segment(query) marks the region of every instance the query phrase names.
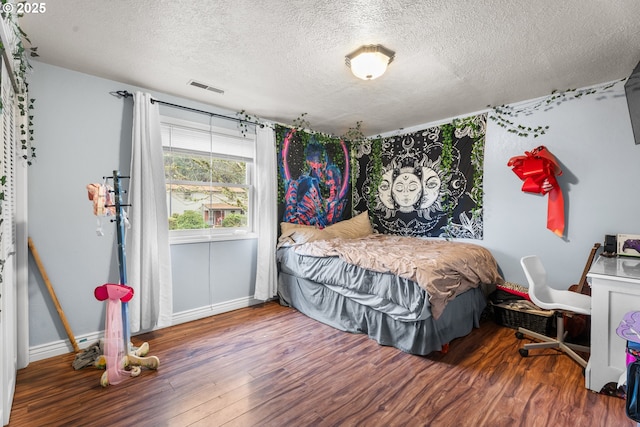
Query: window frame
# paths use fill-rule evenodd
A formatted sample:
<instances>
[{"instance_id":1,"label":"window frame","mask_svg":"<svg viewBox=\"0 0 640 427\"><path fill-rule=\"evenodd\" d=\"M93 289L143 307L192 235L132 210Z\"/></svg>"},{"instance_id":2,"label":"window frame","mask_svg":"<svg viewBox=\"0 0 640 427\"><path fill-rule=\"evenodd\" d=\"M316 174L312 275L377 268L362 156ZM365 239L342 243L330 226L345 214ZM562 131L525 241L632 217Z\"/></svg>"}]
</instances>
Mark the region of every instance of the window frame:
<instances>
[{"instance_id":1,"label":"window frame","mask_svg":"<svg viewBox=\"0 0 640 427\"><path fill-rule=\"evenodd\" d=\"M237 129L224 128L199 122L180 119L170 116L160 115L163 155L167 150L183 153L204 154L208 155L212 153L217 158L242 161L246 162L246 184L231 184L235 187L248 188L247 227L234 227L176 230L169 230L169 243L174 244L257 238L255 230L256 201L255 186L255 153L256 137L255 132L242 132ZM210 135L213 144L207 152L200 148L179 147L174 148L171 144L171 137L168 142L165 138L165 130L168 126L170 134L173 128L190 131L204 132ZM238 149L238 154L226 154L223 147L229 147L235 143L245 143L244 147ZM210 182L212 186L224 184L230 187L229 183L220 183ZM167 199L168 214L172 215L169 209L170 198ZM217 141L219 150L214 149ZM172 183L167 180L166 185Z\"/></svg>"}]
</instances>

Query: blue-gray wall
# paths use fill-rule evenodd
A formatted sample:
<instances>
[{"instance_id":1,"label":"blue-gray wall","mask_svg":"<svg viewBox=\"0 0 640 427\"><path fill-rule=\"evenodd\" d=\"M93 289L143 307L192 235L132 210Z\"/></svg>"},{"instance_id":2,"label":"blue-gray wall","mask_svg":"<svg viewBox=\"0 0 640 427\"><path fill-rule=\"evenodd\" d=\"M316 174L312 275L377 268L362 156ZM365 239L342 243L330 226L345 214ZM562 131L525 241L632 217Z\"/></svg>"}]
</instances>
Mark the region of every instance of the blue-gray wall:
<instances>
[{"instance_id":1,"label":"blue-gray wall","mask_svg":"<svg viewBox=\"0 0 640 427\"><path fill-rule=\"evenodd\" d=\"M534 108L542 99L524 101L513 106L526 112L511 120L526 127L549 126L545 134L538 137L518 137L489 118L486 136L484 172L484 239L474 242L489 248L497 260L505 279L526 286L527 282L519 262L522 256L536 254L541 257L553 287L562 289L579 282L590 252L595 243L603 243L605 234L631 233L640 235L640 192L635 184L640 163L640 145L635 145L624 90L624 82L618 82L609 90L610 81L593 87L597 93L574 99L568 96L567 101L540 108ZM547 207L547 196L521 192L522 182L507 165L510 157L523 155L541 145L546 146L559 162L564 174L557 178L564 194L566 223L565 238L560 238L546 229ZM424 124L402 130L408 133L428 127Z\"/></svg>"},{"instance_id":2,"label":"blue-gray wall","mask_svg":"<svg viewBox=\"0 0 640 427\"><path fill-rule=\"evenodd\" d=\"M133 99L120 99L111 95L111 91L124 90L135 91L139 88L40 63L35 62L30 85L30 96L35 98L34 133L37 156L35 164L29 168L29 217L28 232L34 243L72 330L82 346L88 345L104 326L104 302L97 301L92 294L97 285L119 282L115 223L102 220L103 237L96 234L97 218L93 214L86 188L88 183L98 182L118 169L123 176L129 172ZM232 240L171 245L174 287L173 298L175 319L180 322L253 303L256 248L256 239L249 237ZM34 261L30 256L29 273L29 330L32 361L71 348L60 344L68 338ZM231 115L235 113L161 94L150 92L159 99L213 112ZM209 117L172 108L161 107L161 114L207 123ZM215 120L217 126L235 126L235 122Z\"/></svg>"},{"instance_id":3,"label":"blue-gray wall","mask_svg":"<svg viewBox=\"0 0 640 427\"><path fill-rule=\"evenodd\" d=\"M590 250L605 234L640 233L640 199L636 187L640 150L634 143L623 88L620 82L609 92L564 103L548 111L538 111L517 120L523 124L551 126L546 135L536 139L516 137L489 119L485 152L484 240L476 242L493 251L507 280L522 284L526 283L519 264L519 258L530 253L541 256L556 287L564 288L578 281ZM36 62L29 92L35 99L35 135L38 159L29 169L29 234L34 240L75 336L91 336L102 329L104 308L93 296L93 288L118 278L114 226L104 223L105 236L99 237L95 234L96 221L84 187L119 169L124 174L128 172L132 102L110 96L109 91L138 88ZM174 314L180 319L207 314L209 306L234 306L228 302L247 299L253 294L255 267L255 240L249 240L173 245L171 250L174 279ZM522 183L507 165L508 159L544 144L559 160L564 172L559 181L564 191L567 215L566 239L561 239L546 229L547 198L521 192ZM35 266L30 263L29 290L30 346L37 349L65 339L66 335ZM162 94L153 94L161 99L212 111L225 111ZM174 110L163 114L181 114L182 118L199 119Z\"/></svg>"},{"instance_id":4,"label":"blue-gray wall","mask_svg":"<svg viewBox=\"0 0 640 427\"><path fill-rule=\"evenodd\" d=\"M550 127L546 134L534 139L514 136L491 120L488 127L485 157L485 238L483 242L496 256L507 280L522 284L527 284L518 260L523 256L535 254L540 256L546 268L551 284L558 289L566 289L569 285L578 283L594 243L604 243L604 234L631 233L640 235L640 193L637 184L640 161L640 145L635 145L622 81L611 90L565 102L547 111L541 110L517 119L524 125L533 126L546 125ZM547 197L521 192L522 182L506 164L510 158L531 150L544 144L560 163L563 173L558 179L564 195L566 217L565 240L546 229Z\"/></svg>"}]
</instances>

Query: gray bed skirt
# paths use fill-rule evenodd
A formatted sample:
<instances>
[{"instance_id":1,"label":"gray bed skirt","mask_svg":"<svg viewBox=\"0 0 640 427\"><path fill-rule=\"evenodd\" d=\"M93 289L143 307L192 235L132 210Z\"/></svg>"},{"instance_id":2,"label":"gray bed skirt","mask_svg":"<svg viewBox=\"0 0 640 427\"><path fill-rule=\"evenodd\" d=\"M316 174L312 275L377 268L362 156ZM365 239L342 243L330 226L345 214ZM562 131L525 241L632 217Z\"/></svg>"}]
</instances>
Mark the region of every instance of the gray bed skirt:
<instances>
[{"instance_id":1,"label":"gray bed skirt","mask_svg":"<svg viewBox=\"0 0 640 427\"><path fill-rule=\"evenodd\" d=\"M468 334L475 328L479 327L480 318L486 305L486 297L480 288L472 289L458 296L448 304L443 313L437 320L431 317L424 320L409 322L398 321L381 312L353 301L318 283L290 275L281 271L278 277L278 292L281 305L292 307L311 318L340 330L355 333L364 333L382 345L395 347L405 352L418 355L426 355L434 351L439 351L454 339Z\"/></svg>"}]
</instances>

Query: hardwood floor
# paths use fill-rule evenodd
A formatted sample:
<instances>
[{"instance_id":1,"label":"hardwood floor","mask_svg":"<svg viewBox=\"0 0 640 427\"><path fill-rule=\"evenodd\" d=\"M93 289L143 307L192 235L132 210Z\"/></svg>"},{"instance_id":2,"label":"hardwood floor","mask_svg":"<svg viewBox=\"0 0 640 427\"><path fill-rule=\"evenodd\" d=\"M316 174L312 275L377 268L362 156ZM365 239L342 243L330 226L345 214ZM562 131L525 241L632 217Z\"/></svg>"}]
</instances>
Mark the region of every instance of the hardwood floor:
<instances>
[{"instance_id":1,"label":"hardwood floor","mask_svg":"<svg viewBox=\"0 0 640 427\"><path fill-rule=\"evenodd\" d=\"M568 357L550 349L523 359L518 353L519 343L512 330L486 321L468 336L453 341L447 354L436 353L425 357L410 355L393 348L381 346L366 336L341 332L276 303L268 303L160 330L132 338L137 346L146 340L161 363L159 371L143 370L141 376L104 388L98 384L102 371L92 367L75 371L71 366L74 353L32 363L18 372L15 396L9 426L318 426L635 426L624 414L624 400L585 390L581 367Z\"/></svg>"}]
</instances>

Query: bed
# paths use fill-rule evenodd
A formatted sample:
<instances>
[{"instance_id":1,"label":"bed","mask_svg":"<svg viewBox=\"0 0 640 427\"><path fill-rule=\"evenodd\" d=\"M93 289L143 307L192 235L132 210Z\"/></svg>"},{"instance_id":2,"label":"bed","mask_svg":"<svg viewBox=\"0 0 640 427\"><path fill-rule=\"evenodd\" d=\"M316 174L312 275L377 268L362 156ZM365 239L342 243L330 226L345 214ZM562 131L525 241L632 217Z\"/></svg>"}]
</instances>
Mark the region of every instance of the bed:
<instances>
[{"instance_id":1,"label":"bed","mask_svg":"<svg viewBox=\"0 0 640 427\"><path fill-rule=\"evenodd\" d=\"M278 295L281 304L292 307L316 320L341 330L354 333L364 333L382 345L392 346L411 354L426 355L434 351L444 351L453 339L467 335L479 325L480 317L487 303L487 295L503 282L498 270L496 261L487 249L475 244L432 239L374 234L366 212L355 217L320 230L313 227L283 223L277 251L278 269Z\"/></svg>"}]
</instances>

